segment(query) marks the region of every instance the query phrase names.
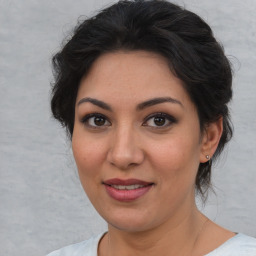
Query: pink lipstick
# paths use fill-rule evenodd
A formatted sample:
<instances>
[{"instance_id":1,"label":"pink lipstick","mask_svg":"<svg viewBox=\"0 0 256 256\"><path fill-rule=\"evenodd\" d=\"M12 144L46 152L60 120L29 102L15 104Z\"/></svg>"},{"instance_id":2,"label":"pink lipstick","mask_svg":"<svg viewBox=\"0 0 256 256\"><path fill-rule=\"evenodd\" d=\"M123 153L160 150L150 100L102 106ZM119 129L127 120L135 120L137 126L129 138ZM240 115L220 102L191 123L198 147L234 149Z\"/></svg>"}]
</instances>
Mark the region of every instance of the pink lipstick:
<instances>
[{"instance_id":1,"label":"pink lipstick","mask_svg":"<svg viewBox=\"0 0 256 256\"><path fill-rule=\"evenodd\" d=\"M128 202L133 201L139 198L148 192L153 185L153 183L143 181L135 179L129 179L125 180L117 179L111 179L103 182L104 185L107 192L110 197L116 200L124 202Z\"/></svg>"}]
</instances>

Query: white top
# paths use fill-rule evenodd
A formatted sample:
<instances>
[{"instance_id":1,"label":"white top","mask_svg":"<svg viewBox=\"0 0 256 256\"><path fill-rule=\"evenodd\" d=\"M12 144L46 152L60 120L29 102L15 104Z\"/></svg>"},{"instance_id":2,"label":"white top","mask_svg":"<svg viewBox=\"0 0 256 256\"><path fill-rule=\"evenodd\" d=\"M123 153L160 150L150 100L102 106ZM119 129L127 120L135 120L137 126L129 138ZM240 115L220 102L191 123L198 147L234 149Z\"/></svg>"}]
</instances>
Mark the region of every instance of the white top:
<instances>
[{"instance_id":1,"label":"white top","mask_svg":"<svg viewBox=\"0 0 256 256\"><path fill-rule=\"evenodd\" d=\"M239 233L235 236L231 238L224 243L222 245L206 255L204 256L256 256L256 239L252 237ZM55 251L46 256L97 256L98 244L103 234L99 235L91 238L91 239L75 244L71 245Z\"/></svg>"}]
</instances>

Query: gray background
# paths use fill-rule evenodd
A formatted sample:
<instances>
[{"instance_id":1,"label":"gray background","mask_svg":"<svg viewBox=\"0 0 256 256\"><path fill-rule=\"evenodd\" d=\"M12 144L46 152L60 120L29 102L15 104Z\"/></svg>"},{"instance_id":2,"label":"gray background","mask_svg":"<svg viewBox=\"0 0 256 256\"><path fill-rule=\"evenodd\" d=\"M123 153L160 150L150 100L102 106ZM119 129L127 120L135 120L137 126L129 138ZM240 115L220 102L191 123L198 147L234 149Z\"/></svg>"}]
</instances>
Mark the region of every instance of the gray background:
<instances>
[{"instance_id":1,"label":"gray background","mask_svg":"<svg viewBox=\"0 0 256 256\"><path fill-rule=\"evenodd\" d=\"M107 0L88 1L48 0L41 1L31 0L1 0L0 5L0 199L0 255L13 255L26 256L43 255L52 250L68 244L80 241L105 230L106 226L103 220L99 217L86 198L79 182L73 160L69 142L66 138L64 131L51 117L49 106L51 73L50 60L52 54L58 50L60 43L76 23L79 15L92 15L95 10L111 2ZM256 236L256 174L255 170L256 160L256 83L256 0L187 0L185 1L175 1L200 14L212 27L216 36L223 44L234 65L235 74L234 81L234 98L231 106L232 116L235 128L235 136L215 168L213 180L216 194L212 194L203 210L207 215L218 223L232 230Z\"/></svg>"}]
</instances>

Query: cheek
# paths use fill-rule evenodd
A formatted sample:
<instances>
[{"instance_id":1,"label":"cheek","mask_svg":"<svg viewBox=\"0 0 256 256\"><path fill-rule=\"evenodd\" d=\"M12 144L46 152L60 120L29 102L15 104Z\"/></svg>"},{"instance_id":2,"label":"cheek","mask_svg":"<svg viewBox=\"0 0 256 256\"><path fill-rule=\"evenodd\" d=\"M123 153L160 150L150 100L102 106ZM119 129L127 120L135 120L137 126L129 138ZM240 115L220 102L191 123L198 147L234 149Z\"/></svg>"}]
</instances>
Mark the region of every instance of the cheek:
<instances>
[{"instance_id":1,"label":"cheek","mask_svg":"<svg viewBox=\"0 0 256 256\"><path fill-rule=\"evenodd\" d=\"M95 200L95 195L97 194L99 183L99 167L101 159L101 153L102 151L100 147L97 143L93 143L88 140L83 138L84 137L73 136L72 144L72 148L74 157L76 163L79 176L81 184L85 192L90 200Z\"/></svg>"},{"instance_id":2,"label":"cheek","mask_svg":"<svg viewBox=\"0 0 256 256\"><path fill-rule=\"evenodd\" d=\"M97 173L97 166L103 159L103 152L102 148L100 144L90 140L78 135L74 134L72 141L72 146L73 154L75 159L79 174L81 179L84 177L88 177L95 176Z\"/></svg>"},{"instance_id":3,"label":"cheek","mask_svg":"<svg viewBox=\"0 0 256 256\"><path fill-rule=\"evenodd\" d=\"M152 159L152 163L154 164L154 168L159 170L159 175L163 176L162 178L167 177L165 176L171 177L177 181L177 182L181 183L187 178L191 180L192 176L195 176L199 165L199 155L200 157L199 143L194 138L190 137L182 136L184 137L177 137L172 139L166 140L158 144L151 153Z\"/></svg>"}]
</instances>

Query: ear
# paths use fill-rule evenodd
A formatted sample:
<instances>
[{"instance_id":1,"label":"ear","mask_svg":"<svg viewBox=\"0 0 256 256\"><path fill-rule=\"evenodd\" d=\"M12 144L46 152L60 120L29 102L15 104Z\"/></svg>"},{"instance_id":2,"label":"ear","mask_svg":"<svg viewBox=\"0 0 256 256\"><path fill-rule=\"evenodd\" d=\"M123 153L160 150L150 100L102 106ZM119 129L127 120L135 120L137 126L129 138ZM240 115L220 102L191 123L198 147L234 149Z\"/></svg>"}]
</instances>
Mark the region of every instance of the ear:
<instances>
[{"instance_id":1,"label":"ear","mask_svg":"<svg viewBox=\"0 0 256 256\"><path fill-rule=\"evenodd\" d=\"M201 147L200 162L203 163L207 162L210 158L211 159L215 152L218 146L223 130L223 118L221 117L216 121L206 125L205 129L204 127L203 136L201 142Z\"/></svg>"}]
</instances>

